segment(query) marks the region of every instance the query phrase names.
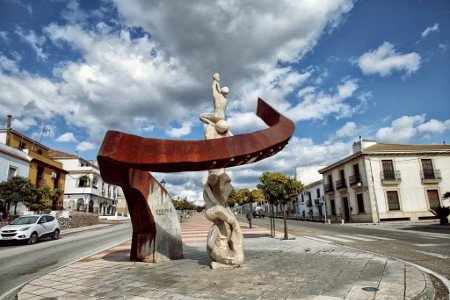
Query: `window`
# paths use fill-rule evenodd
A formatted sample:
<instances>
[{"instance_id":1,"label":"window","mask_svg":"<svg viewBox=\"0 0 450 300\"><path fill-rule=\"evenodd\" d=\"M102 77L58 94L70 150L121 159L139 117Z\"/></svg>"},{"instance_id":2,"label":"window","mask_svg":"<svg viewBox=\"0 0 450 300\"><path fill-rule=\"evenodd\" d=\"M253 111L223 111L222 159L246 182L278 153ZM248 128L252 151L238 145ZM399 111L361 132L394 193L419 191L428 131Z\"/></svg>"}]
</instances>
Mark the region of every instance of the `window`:
<instances>
[{"instance_id":1,"label":"window","mask_svg":"<svg viewBox=\"0 0 450 300\"><path fill-rule=\"evenodd\" d=\"M20 150L25 149L26 149L26 144L22 141L20 141L19 145L19 149L22 149Z\"/></svg>"},{"instance_id":2,"label":"window","mask_svg":"<svg viewBox=\"0 0 450 300\"><path fill-rule=\"evenodd\" d=\"M92 182L92 187L96 189L98 188L98 178L94 176Z\"/></svg>"},{"instance_id":3,"label":"window","mask_svg":"<svg viewBox=\"0 0 450 300\"><path fill-rule=\"evenodd\" d=\"M90 178L87 176L82 176L81 178L80 176L78 187L90 187Z\"/></svg>"},{"instance_id":4,"label":"window","mask_svg":"<svg viewBox=\"0 0 450 300\"><path fill-rule=\"evenodd\" d=\"M7 178L8 180L12 178L13 177L17 176L17 168L16 168L12 166L10 166L8 172Z\"/></svg>"},{"instance_id":5,"label":"window","mask_svg":"<svg viewBox=\"0 0 450 300\"><path fill-rule=\"evenodd\" d=\"M301 197L301 202L304 202L304 194L302 192Z\"/></svg>"},{"instance_id":6,"label":"window","mask_svg":"<svg viewBox=\"0 0 450 300\"><path fill-rule=\"evenodd\" d=\"M45 182L44 177L44 172L45 168L42 166L38 166L37 169L36 186L40 187L44 185Z\"/></svg>"},{"instance_id":7,"label":"window","mask_svg":"<svg viewBox=\"0 0 450 300\"><path fill-rule=\"evenodd\" d=\"M433 167L432 160L430 159L423 159L421 161L422 163L422 167L423 171L424 179L435 179Z\"/></svg>"},{"instance_id":8,"label":"window","mask_svg":"<svg viewBox=\"0 0 450 300\"><path fill-rule=\"evenodd\" d=\"M388 191L386 192L388 203L388 209L391 211L400 210L400 207L398 195L397 191Z\"/></svg>"},{"instance_id":9,"label":"window","mask_svg":"<svg viewBox=\"0 0 450 300\"><path fill-rule=\"evenodd\" d=\"M429 204L430 209L431 208L440 206L440 203L438 190L427 190L427 196Z\"/></svg>"},{"instance_id":10,"label":"window","mask_svg":"<svg viewBox=\"0 0 450 300\"><path fill-rule=\"evenodd\" d=\"M320 192L320 188L317 188L316 191L317 198L320 198L321 197Z\"/></svg>"},{"instance_id":11,"label":"window","mask_svg":"<svg viewBox=\"0 0 450 300\"><path fill-rule=\"evenodd\" d=\"M363 193L362 195L361 193L356 195L357 199L358 209L358 213L365 213L363 197Z\"/></svg>"},{"instance_id":12,"label":"window","mask_svg":"<svg viewBox=\"0 0 450 300\"><path fill-rule=\"evenodd\" d=\"M54 217L52 216L46 216L46 222L49 222L54 220Z\"/></svg>"},{"instance_id":13,"label":"window","mask_svg":"<svg viewBox=\"0 0 450 300\"><path fill-rule=\"evenodd\" d=\"M392 160L382 160L382 167L383 169L384 179L393 180L395 180L395 175L394 171L393 162Z\"/></svg>"}]
</instances>

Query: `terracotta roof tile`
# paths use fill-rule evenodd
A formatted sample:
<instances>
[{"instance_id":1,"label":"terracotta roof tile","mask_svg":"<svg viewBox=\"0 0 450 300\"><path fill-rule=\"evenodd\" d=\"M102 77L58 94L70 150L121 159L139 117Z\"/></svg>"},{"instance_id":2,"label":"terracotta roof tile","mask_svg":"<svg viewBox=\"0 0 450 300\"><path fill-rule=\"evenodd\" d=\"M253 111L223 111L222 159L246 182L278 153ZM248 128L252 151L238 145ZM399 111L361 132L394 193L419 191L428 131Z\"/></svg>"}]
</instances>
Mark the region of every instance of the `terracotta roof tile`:
<instances>
[{"instance_id":1,"label":"terracotta roof tile","mask_svg":"<svg viewBox=\"0 0 450 300\"><path fill-rule=\"evenodd\" d=\"M362 151L365 152L369 152L374 151L378 152L387 151L450 151L450 145L413 145L391 144L381 144L381 143L366 148Z\"/></svg>"},{"instance_id":2,"label":"terracotta roof tile","mask_svg":"<svg viewBox=\"0 0 450 300\"><path fill-rule=\"evenodd\" d=\"M51 158L57 159L58 158L80 158L77 156L72 154L66 153L65 152L53 149L50 149L48 155Z\"/></svg>"}]
</instances>

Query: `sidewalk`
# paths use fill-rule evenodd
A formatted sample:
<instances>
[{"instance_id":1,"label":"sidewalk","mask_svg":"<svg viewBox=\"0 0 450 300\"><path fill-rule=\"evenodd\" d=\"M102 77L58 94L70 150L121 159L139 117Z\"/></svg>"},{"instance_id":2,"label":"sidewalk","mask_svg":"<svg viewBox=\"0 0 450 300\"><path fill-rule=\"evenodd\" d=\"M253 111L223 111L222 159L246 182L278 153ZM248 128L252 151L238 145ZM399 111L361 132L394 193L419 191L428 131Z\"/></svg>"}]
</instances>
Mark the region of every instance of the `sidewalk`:
<instances>
[{"instance_id":1,"label":"sidewalk","mask_svg":"<svg viewBox=\"0 0 450 300\"><path fill-rule=\"evenodd\" d=\"M151 299L324 299L334 300L343 299L363 300L368 299L433 299L434 289L428 275L405 263L368 253L304 238L286 241L270 238L268 229L257 227L249 230L247 224L241 223L245 238L244 242L245 262L239 269L212 271L209 266L210 261L206 252L206 236L211 224L202 214L197 214L181 223L185 259L156 264L129 262L130 242L100 253L59 269L29 283L19 292L18 299L132 299L136 300Z\"/></svg>"}]
</instances>

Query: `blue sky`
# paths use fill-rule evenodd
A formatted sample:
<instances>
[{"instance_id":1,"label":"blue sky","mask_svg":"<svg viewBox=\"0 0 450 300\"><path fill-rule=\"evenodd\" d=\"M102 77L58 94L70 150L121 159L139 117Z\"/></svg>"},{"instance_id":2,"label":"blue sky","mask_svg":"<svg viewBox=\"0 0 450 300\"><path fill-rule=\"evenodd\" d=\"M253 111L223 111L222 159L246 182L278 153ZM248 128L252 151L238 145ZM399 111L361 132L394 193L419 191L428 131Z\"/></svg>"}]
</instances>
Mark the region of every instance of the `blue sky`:
<instances>
[{"instance_id":1,"label":"blue sky","mask_svg":"<svg viewBox=\"0 0 450 300\"><path fill-rule=\"evenodd\" d=\"M294 137L284 151L270 159L254 164L229 170L234 186L253 188L263 171L282 171L293 176L296 166L325 165L350 153L352 143L360 137L388 143L438 144L450 141L450 1L356 1L344 0L312 1L236 1L196 1L194 5L185 1L23 1L1 0L0 5L0 96L1 126L5 127L7 113L13 114L13 128L39 140L44 127L50 129L40 141L47 146L91 159L95 158L106 130L114 129L149 137L172 139L203 139L203 127L197 115L211 110L211 75L216 72L221 73L221 85L230 87L227 115L233 134L255 131L265 126L254 115L257 97L262 97L297 123ZM157 178L164 178L172 195L186 197L193 201L201 198L201 172L156 174Z\"/></svg>"}]
</instances>

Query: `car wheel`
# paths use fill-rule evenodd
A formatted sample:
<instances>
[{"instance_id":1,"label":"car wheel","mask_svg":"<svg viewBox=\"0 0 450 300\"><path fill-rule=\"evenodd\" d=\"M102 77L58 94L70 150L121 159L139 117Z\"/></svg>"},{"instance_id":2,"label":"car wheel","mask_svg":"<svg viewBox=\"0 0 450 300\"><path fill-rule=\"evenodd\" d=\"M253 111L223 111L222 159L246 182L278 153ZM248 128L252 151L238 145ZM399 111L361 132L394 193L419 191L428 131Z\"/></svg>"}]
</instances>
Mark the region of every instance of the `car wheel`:
<instances>
[{"instance_id":1,"label":"car wheel","mask_svg":"<svg viewBox=\"0 0 450 300\"><path fill-rule=\"evenodd\" d=\"M28 241L28 244L35 244L37 241L38 237L36 232L33 232L30 237Z\"/></svg>"},{"instance_id":2,"label":"car wheel","mask_svg":"<svg viewBox=\"0 0 450 300\"><path fill-rule=\"evenodd\" d=\"M52 239L55 240L57 240L59 237L60 232L59 229L55 229L55 230L52 235Z\"/></svg>"}]
</instances>

